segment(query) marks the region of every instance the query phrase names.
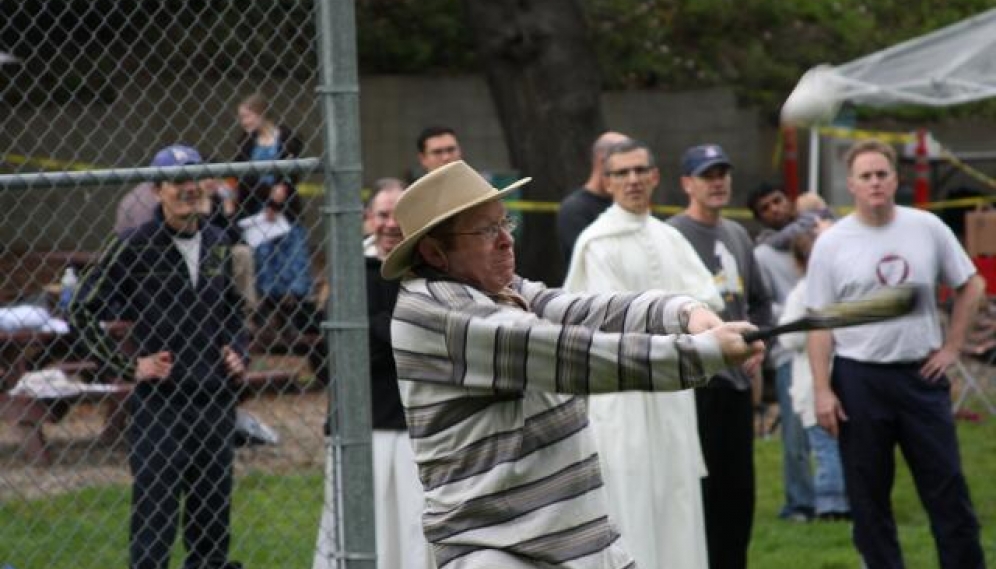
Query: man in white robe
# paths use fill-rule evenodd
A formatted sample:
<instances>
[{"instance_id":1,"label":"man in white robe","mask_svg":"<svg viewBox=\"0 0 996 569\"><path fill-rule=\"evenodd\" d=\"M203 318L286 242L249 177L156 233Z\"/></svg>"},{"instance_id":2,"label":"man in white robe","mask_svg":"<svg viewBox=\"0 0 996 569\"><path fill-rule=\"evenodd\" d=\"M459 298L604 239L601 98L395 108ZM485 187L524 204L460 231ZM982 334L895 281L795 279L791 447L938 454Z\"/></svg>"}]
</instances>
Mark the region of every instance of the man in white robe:
<instances>
[{"instance_id":1,"label":"man in white robe","mask_svg":"<svg viewBox=\"0 0 996 569\"><path fill-rule=\"evenodd\" d=\"M624 543L641 568L666 569L707 569L708 563L700 480L706 473L698 436L695 401L692 390L678 393L657 394L634 392L596 395L589 398L589 417L595 438L609 500L610 519L618 525ZM651 197L661 178L649 148L636 141L625 141L609 148L604 161L605 182L615 202L579 236L564 287L570 291L611 292L656 289L686 294L709 304L716 311L724 306L711 275L687 240L674 228L651 215Z\"/></svg>"}]
</instances>

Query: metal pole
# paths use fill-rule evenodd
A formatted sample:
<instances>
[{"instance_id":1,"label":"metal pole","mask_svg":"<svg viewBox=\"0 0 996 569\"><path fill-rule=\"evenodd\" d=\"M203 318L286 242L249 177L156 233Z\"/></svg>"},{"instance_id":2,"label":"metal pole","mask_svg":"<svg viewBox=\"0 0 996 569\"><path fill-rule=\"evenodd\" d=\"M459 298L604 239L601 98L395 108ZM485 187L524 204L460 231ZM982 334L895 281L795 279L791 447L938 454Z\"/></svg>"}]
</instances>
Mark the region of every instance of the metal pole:
<instances>
[{"instance_id":1,"label":"metal pole","mask_svg":"<svg viewBox=\"0 0 996 569\"><path fill-rule=\"evenodd\" d=\"M930 165L928 152L927 135L926 129L921 128L916 130L915 162L914 165L915 174L914 189L914 206L924 209L930 200Z\"/></svg>"},{"instance_id":2,"label":"metal pole","mask_svg":"<svg viewBox=\"0 0 996 569\"><path fill-rule=\"evenodd\" d=\"M161 167L123 168L14 174L0 175L0 190L92 186L146 182L170 181L216 177L258 175L270 173L293 174L309 174L320 166L318 158L303 158L303 159L224 163Z\"/></svg>"},{"instance_id":3,"label":"metal pole","mask_svg":"<svg viewBox=\"0 0 996 569\"><path fill-rule=\"evenodd\" d=\"M799 196L798 161L798 152L797 131L794 126L782 126L781 131L783 143L783 181L785 192L790 199L794 201Z\"/></svg>"},{"instance_id":4,"label":"metal pole","mask_svg":"<svg viewBox=\"0 0 996 569\"><path fill-rule=\"evenodd\" d=\"M340 569L376 569L372 469L371 432L366 304L361 236L361 175L358 100L359 96L353 0L316 0L316 25L319 62L319 96L324 119L325 204L323 211L330 237L327 243L327 275L332 291L327 312L331 318L322 326L328 331L326 343L332 365L329 408L337 525L332 541L336 546L333 558Z\"/></svg>"},{"instance_id":5,"label":"metal pole","mask_svg":"<svg viewBox=\"0 0 996 569\"><path fill-rule=\"evenodd\" d=\"M815 125L810 127L809 132L809 151L808 192L813 192L820 195L818 184L819 176L819 136L818 129ZM830 196L825 196L829 202Z\"/></svg>"}]
</instances>

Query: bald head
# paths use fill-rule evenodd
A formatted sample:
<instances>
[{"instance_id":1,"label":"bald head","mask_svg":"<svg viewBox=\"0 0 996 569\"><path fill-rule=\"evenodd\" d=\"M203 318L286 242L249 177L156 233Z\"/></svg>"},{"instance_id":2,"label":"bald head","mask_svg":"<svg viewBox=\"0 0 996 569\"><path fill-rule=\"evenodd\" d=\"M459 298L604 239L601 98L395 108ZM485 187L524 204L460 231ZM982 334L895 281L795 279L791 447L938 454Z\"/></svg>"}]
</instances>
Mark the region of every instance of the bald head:
<instances>
[{"instance_id":1,"label":"bald head","mask_svg":"<svg viewBox=\"0 0 996 569\"><path fill-rule=\"evenodd\" d=\"M592 161L590 174L588 179L584 186L588 191L598 195L609 196L608 191L604 184L603 176L604 162L607 150L621 143L629 141L629 137L621 133L613 131L607 131L599 136L592 145Z\"/></svg>"},{"instance_id":2,"label":"bald head","mask_svg":"<svg viewBox=\"0 0 996 569\"><path fill-rule=\"evenodd\" d=\"M613 131L607 131L598 137L592 146L592 156L593 164L598 164L602 162L608 149L620 143L630 140L629 136Z\"/></svg>"}]
</instances>

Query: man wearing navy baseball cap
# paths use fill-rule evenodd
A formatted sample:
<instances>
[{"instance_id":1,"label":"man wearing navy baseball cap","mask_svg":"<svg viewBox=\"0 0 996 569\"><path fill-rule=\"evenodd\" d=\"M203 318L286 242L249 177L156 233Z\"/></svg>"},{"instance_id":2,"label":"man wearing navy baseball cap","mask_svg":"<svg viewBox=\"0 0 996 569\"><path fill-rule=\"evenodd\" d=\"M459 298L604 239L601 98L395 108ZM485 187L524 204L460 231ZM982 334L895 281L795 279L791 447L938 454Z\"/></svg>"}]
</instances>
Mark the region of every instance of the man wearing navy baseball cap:
<instances>
[{"instance_id":1,"label":"man wearing navy baseball cap","mask_svg":"<svg viewBox=\"0 0 996 569\"><path fill-rule=\"evenodd\" d=\"M154 218L159 205L157 194L157 185L152 182L142 182L134 187L122 198L117 207L114 228L116 234L121 235L150 221ZM155 167L165 167L200 164L203 160L197 150L191 147L182 145L172 145L159 150L154 156L150 166Z\"/></svg>"},{"instance_id":2,"label":"man wearing navy baseball cap","mask_svg":"<svg viewBox=\"0 0 996 569\"><path fill-rule=\"evenodd\" d=\"M135 385L129 401L129 463L133 476L129 550L131 569L168 567L170 551L181 523L187 557L183 566L217 569L241 567L227 560L230 537L230 518L238 380L245 370L246 342L242 327L241 297L232 280L231 246L224 231L203 221L198 208L205 191L196 179L156 182L153 190L162 214L112 240L98 262L85 274L70 306L71 321L95 356ZM201 164L201 155L191 147L176 145L161 149L151 161L154 168ZM118 343L99 324L113 320L131 321L128 342ZM133 346L128 352L117 349L121 345Z\"/></svg>"},{"instance_id":3,"label":"man wearing navy baseball cap","mask_svg":"<svg viewBox=\"0 0 996 569\"><path fill-rule=\"evenodd\" d=\"M165 147L156 153L151 164L154 167L164 167L201 164L203 160L198 151L194 148L187 146L178 144Z\"/></svg>"},{"instance_id":4,"label":"man wearing navy baseball cap","mask_svg":"<svg viewBox=\"0 0 996 569\"><path fill-rule=\"evenodd\" d=\"M708 475L701 480L709 564L712 569L740 569L746 567L755 503L755 487L753 453L753 407L751 395L751 378L759 371L763 354L737 367L719 372L704 388L695 390L699 434ZM712 275L726 306L721 315L724 320L747 320L758 326L770 326L773 320L769 296L753 254L753 240L740 224L722 217L722 211L729 203L732 192L732 163L724 149L715 143L690 147L683 155L681 185L689 199L688 209L668 220L691 244Z\"/></svg>"},{"instance_id":5,"label":"man wearing navy baseball cap","mask_svg":"<svg viewBox=\"0 0 996 569\"><path fill-rule=\"evenodd\" d=\"M723 149L719 145L711 144L706 144L689 148L684 154L682 160L682 171L684 176L700 176L709 169L717 166L724 167L728 170L732 170L732 164Z\"/></svg>"}]
</instances>

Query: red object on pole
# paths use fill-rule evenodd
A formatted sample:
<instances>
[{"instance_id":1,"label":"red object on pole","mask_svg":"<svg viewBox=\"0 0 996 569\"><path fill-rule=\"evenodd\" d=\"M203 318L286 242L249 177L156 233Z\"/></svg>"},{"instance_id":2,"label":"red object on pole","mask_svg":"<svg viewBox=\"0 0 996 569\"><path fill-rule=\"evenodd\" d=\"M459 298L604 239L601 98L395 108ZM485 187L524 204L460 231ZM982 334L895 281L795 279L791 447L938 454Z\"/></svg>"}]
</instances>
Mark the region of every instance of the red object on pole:
<instances>
[{"instance_id":1,"label":"red object on pole","mask_svg":"<svg viewBox=\"0 0 996 569\"><path fill-rule=\"evenodd\" d=\"M921 208L926 206L930 199L930 189L929 174L930 168L927 147L927 131L919 128L916 132L917 141L915 151L915 158L914 169L915 173L914 192L914 205Z\"/></svg>"},{"instance_id":2,"label":"red object on pole","mask_svg":"<svg viewBox=\"0 0 996 569\"><path fill-rule=\"evenodd\" d=\"M797 197L799 193L798 164L798 155L797 132L795 127L791 126L786 126L782 128L783 152L783 177L784 189L788 198L794 201Z\"/></svg>"}]
</instances>

